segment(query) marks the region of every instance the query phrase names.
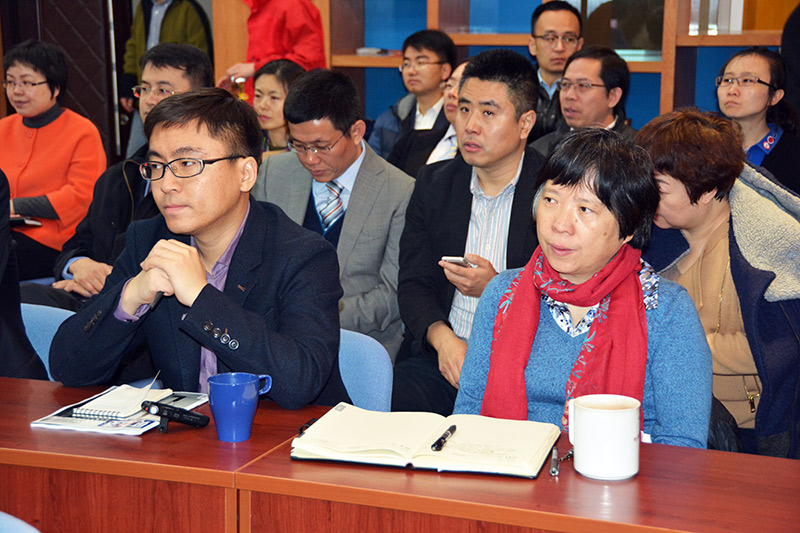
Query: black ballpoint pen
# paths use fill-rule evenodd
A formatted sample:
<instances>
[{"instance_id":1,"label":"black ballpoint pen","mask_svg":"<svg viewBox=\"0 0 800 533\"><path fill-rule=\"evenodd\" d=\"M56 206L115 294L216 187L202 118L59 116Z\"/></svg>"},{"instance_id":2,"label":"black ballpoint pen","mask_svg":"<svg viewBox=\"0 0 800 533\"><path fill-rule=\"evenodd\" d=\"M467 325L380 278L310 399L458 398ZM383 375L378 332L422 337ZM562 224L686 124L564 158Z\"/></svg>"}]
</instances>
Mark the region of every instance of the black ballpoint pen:
<instances>
[{"instance_id":1,"label":"black ballpoint pen","mask_svg":"<svg viewBox=\"0 0 800 533\"><path fill-rule=\"evenodd\" d=\"M456 429L456 425L451 425L431 446L432 451L441 451L445 444L451 436L455 433Z\"/></svg>"}]
</instances>

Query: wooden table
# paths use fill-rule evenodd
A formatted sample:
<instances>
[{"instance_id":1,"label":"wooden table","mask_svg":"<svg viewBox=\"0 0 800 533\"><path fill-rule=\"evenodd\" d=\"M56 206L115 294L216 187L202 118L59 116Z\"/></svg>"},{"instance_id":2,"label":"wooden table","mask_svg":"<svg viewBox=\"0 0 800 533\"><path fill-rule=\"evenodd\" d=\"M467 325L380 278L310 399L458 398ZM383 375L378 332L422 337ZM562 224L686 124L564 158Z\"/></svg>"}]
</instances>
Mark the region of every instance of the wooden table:
<instances>
[{"instance_id":1,"label":"wooden table","mask_svg":"<svg viewBox=\"0 0 800 533\"><path fill-rule=\"evenodd\" d=\"M640 474L628 481L600 482L577 475L570 461L562 465L560 477L550 477L547 465L537 480L466 474L419 471L359 465L290 460L288 443L235 473L240 500L240 532L281 531L303 532L330 531L459 531L573 531L577 532L681 530L690 531L734 530L739 531L800 531L800 461L651 444L641 446Z\"/></svg>"},{"instance_id":2,"label":"wooden table","mask_svg":"<svg viewBox=\"0 0 800 533\"><path fill-rule=\"evenodd\" d=\"M70 389L51 382L0 378L0 496L0 510L13 514L45 531L97 531L118 533L125 531L237 531L237 501L234 472L297 434L298 428L310 418L324 413L327 408L311 407L295 411L282 410L269 401L262 401L257 412L250 441L228 444L217 440L214 422L202 430L172 422L166 435L153 430L139 437L105 435L29 427L30 423L64 406L80 401L103 388ZM208 404L197 409L210 417Z\"/></svg>"}]
</instances>

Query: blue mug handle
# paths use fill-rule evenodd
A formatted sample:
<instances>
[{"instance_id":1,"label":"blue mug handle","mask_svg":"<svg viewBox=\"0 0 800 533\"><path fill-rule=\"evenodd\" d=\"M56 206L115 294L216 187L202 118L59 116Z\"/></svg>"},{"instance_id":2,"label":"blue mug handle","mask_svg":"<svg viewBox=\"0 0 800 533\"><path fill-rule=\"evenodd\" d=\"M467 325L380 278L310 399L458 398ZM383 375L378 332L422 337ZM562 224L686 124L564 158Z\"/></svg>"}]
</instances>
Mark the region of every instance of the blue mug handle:
<instances>
[{"instance_id":1,"label":"blue mug handle","mask_svg":"<svg viewBox=\"0 0 800 533\"><path fill-rule=\"evenodd\" d=\"M272 383L272 379L270 375L265 374L263 375L258 375L259 381L263 379L265 382L264 387L259 390L258 395L262 395L266 393L271 389Z\"/></svg>"}]
</instances>

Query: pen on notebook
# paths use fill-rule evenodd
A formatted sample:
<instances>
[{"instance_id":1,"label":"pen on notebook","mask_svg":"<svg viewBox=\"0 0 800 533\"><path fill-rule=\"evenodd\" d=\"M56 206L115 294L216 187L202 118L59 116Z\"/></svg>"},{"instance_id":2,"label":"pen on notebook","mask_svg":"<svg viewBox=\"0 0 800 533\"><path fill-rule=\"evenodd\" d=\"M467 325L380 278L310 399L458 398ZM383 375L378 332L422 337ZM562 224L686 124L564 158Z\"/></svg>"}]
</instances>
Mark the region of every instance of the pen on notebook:
<instances>
[{"instance_id":1,"label":"pen on notebook","mask_svg":"<svg viewBox=\"0 0 800 533\"><path fill-rule=\"evenodd\" d=\"M451 436L455 433L456 429L456 425L451 425L431 446L432 451L441 451L444 446Z\"/></svg>"},{"instance_id":2,"label":"pen on notebook","mask_svg":"<svg viewBox=\"0 0 800 533\"><path fill-rule=\"evenodd\" d=\"M557 447L553 446L551 455L550 468L550 476L559 476L560 470L558 452Z\"/></svg>"}]
</instances>

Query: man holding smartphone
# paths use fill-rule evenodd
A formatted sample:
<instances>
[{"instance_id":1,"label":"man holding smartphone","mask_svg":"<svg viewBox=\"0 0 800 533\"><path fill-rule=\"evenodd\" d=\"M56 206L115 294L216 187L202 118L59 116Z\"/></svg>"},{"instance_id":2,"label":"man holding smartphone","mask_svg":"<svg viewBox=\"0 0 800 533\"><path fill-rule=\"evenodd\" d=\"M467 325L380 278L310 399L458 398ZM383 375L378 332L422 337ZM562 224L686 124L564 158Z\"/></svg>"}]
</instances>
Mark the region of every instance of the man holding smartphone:
<instances>
[{"instance_id":1,"label":"man holding smartphone","mask_svg":"<svg viewBox=\"0 0 800 533\"><path fill-rule=\"evenodd\" d=\"M535 181L542 158L533 149L526 149L527 138L535 122L536 73L529 61L517 53L499 49L480 53L464 70L459 93L459 107L454 121L460 154L453 160L426 166L421 170L406 213L406 224L401 238L398 295L401 316L406 326L406 339L395 368L392 410L431 411L446 415L452 412L474 312L484 287L499 271L524 265L538 245L531 212ZM452 259L462 257L473 266L465 266Z\"/></svg>"}]
</instances>

